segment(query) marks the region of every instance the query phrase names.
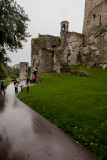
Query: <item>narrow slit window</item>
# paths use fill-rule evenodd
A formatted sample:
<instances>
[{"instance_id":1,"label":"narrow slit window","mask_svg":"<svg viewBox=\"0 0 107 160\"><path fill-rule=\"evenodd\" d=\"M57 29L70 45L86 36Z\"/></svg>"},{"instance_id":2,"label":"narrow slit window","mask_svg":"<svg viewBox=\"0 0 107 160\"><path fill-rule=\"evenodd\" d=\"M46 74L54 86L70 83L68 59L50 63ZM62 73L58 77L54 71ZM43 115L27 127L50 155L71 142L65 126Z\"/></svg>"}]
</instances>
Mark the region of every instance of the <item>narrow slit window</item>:
<instances>
[{"instance_id":1,"label":"narrow slit window","mask_svg":"<svg viewBox=\"0 0 107 160\"><path fill-rule=\"evenodd\" d=\"M100 14L100 25L102 22L102 18Z\"/></svg>"},{"instance_id":2,"label":"narrow slit window","mask_svg":"<svg viewBox=\"0 0 107 160\"><path fill-rule=\"evenodd\" d=\"M96 14L94 14L93 17L94 20L96 18Z\"/></svg>"}]
</instances>

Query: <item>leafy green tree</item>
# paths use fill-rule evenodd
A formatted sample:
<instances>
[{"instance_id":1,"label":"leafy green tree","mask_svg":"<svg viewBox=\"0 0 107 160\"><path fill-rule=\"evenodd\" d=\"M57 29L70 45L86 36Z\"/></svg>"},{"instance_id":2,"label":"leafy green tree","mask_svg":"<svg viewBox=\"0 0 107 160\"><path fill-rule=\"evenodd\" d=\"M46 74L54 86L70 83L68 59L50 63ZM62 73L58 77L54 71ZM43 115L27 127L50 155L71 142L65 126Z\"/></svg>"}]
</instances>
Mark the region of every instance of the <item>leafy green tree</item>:
<instances>
[{"instance_id":1,"label":"leafy green tree","mask_svg":"<svg viewBox=\"0 0 107 160\"><path fill-rule=\"evenodd\" d=\"M22 41L26 41L26 38L30 36L28 32L27 31L28 26L27 23L29 20L28 16L25 13L25 12L22 7L20 7L15 0L0 0L0 63L4 63L4 61L6 61L5 54L6 56L6 50L13 51L17 51L17 49L23 48L22 43Z\"/></svg>"},{"instance_id":2,"label":"leafy green tree","mask_svg":"<svg viewBox=\"0 0 107 160\"><path fill-rule=\"evenodd\" d=\"M8 77L12 78L16 78L19 77L19 64L15 64L15 65L11 67L12 66L5 66L6 69L8 73Z\"/></svg>"},{"instance_id":3,"label":"leafy green tree","mask_svg":"<svg viewBox=\"0 0 107 160\"><path fill-rule=\"evenodd\" d=\"M7 77L8 73L6 69L4 68L3 64L0 64L0 80L5 79Z\"/></svg>"}]
</instances>

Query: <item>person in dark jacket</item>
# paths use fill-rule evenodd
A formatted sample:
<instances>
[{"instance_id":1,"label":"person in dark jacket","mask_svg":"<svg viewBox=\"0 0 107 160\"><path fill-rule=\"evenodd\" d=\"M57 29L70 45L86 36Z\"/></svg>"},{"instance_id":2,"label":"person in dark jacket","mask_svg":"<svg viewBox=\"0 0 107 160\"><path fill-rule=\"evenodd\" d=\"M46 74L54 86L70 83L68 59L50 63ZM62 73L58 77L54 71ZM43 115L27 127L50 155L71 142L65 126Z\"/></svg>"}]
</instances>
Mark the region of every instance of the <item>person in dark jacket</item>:
<instances>
[{"instance_id":1,"label":"person in dark jacket","mask_svg":"<svg viewBox=\"0 0 107 160\"><path fill-rule=\"evenodd\" d=\"M2 81L1 86L1 91L3 91L5 95L5 88L5 87Z\"/></svg>"}]
</instances>

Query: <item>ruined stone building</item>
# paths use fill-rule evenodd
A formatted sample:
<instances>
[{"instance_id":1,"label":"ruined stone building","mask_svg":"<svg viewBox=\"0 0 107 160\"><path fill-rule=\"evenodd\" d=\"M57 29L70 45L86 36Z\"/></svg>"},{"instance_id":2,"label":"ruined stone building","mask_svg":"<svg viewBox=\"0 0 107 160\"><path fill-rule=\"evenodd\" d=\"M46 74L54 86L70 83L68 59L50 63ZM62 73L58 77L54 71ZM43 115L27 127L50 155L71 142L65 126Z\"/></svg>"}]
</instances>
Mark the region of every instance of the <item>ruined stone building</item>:
<instances>
[{"instance_id":1,"label":"ruined stone building","mask_svg":"<svg viewBox=\"0 0 107 160\"><path fill-rule=\"evenodd\" d=\"M59 73L64 72L68 72L69 68L69 66L83 64L89 64L90 67L100 67L107 68L107 0L86 0L85 5L84 21L83 28L83 32L82 34L74 32L69 32L69 22L65 21L61 22L61 26L60 37L56 37L49 35L40 35L36 38L32 39L31 44L31 73L38 71L38 73L49 72L54 71Z\"/></svg>"},{"instance_id":2,"label":"ruined stone building","mask_svg":"<svg viewBox=\"0 0 107 160\"><path fill-rule=\"evenodd\" d=\"M34 39L32 39L32 43L31 60L31 64L32 74L36 69L38 72L39 73L55 71L59 73L68 71L68 66L80 64L79 63L77 59L77 58L79 51L80 48L83 42L83 34L73 32L69 32L68 30L69 26L69 22L65 21L64 20L61 24L61 30L60 37L56 37L49 35L39 35L39 37Z\"/></svg>"},{"instance_id":3,"label":"ruined stone building","mask_svg":"<svg viewBox=\"0 0 107 160\"><path fill-rule=\"evenodd\" d=\"M88 64L93 67L107 67L107 0L86 0L85 5L85 12L84 19L83 32L82 34L74 32L69 32L68 27L69 29L69 22L65 21L61 22L61 28L60 37L61 38L48 35L39 35L39 37L32 40L31 62L31 66L32 72L36 70L40 73L50 71L52 70L58 72L58 73L63 72L67 72L69 68L69 66L81 64Z\"/></svg>"}]
</instances>

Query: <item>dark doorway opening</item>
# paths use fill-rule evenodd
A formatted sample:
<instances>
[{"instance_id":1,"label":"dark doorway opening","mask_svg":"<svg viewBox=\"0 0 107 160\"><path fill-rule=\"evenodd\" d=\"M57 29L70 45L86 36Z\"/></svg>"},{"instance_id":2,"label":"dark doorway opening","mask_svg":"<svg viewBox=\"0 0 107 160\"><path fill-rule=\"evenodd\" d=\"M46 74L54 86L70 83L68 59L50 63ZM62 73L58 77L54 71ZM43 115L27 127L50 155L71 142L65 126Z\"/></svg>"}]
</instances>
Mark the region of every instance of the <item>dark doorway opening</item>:
<instances>
[{"instance_id":1,"label":"dark doorway opening","mask_svg":"<svg viewBox=\"0 0 107 160\"><path fill-rule=\"evenodd\" d=\"M37 73L37 71L34 71L33 74L36 75Z\"/></svg>"}]
</instances>

